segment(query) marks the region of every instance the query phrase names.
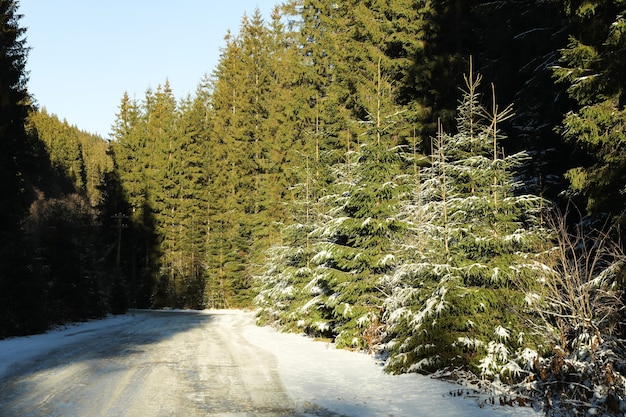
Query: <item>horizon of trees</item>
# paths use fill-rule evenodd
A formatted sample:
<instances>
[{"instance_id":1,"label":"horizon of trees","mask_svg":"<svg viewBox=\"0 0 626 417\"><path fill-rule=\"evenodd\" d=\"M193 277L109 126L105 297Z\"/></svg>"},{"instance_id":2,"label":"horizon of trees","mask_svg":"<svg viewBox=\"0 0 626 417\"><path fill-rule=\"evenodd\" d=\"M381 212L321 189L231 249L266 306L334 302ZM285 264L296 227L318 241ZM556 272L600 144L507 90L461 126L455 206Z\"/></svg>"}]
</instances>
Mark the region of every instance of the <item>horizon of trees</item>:
<instances>
[{"instance_id":1,"label":"horizon of trees","mask_svg":"<svg viewBox=\"0 0 626 417\"><path fill-rule=\"evenodd\" d=\"M109 143L33 106L27 86L25 29L19 26L18 1L0 0L0 53L0 164L4 199L0 206L0 337L42 331L52 324L95 317L133 307L220 308L257 307L260 322L333 340L339 346L387 353L389 372L436 372L454 367L514 384L531 375L558 389L579 362L575 361L593 350L588 367L577 370L596 385L609 377L623 381L624 363L601 352L623 352L623 247L586 244L585 237L619 244L625 204L623 132L624 7L620 1L518 0L508 2L395 0L385 2L293 0L277 7L266 22L258 10L242 19L239 33L226 35L218 66L200 81L194 94L176 99L167 80L138 99L122 96ZM605 400L593 404L609 412L625 391L623 386L610 388ZM561 394L557 389L538 396L546 405ZM575 269L579 259L595 259L587 270ZM595 230L602 224L616 225L608 235ZM575 245L567 238L572 231L583 240ZM567 213L555 221L553 211L559 208ZM579 276L578 285L558 279ZM575 303L582 297L593 309Z\"/></svg>"}]
</instances>

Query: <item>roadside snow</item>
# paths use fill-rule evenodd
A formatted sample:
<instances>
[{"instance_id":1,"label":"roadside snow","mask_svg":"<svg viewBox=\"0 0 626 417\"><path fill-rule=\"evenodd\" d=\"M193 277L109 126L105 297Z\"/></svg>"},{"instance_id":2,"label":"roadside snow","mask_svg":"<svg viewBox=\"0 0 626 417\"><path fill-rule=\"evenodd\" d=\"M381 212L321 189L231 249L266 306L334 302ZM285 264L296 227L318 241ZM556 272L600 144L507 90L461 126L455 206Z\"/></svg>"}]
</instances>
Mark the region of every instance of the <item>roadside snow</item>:
<instances>
[{"instance_id":1,"label":"roadside snow","mask_svg":"<svg viewBox=\"0 0 626 417\"><path fill-rule=\"evenodd\" d=\"M65 345L79 341L82 339L93 336L94 332L98 332L115 326L119 326L138 319L131 314L125 315L111 316L101 320L96 320L59 327L44 334L11 338L0 341L0 380L4 377L12 366L27 363L49 351L57 349Z\"/></svg>"},{"instance_id":2,"label":"roadside snow","mask_svg":"<svg viewBox=\"0 0 626 417\"><path fill-rule=\"evenodd\" d=\"M280 376L287 392L295 403L297 408L312 415L362 417L433 417L462 416L466 417L541 416L539 412L527 407L506 407L483 405L473 398L451 395L464 389L459 385L417 374L391 375L385 373L382 366L372 357L366 354L336 349L327 343L314 341L308 337L292 334L280 333L270 328L251 325L244 330L244 336L252 343L272 353L277 357Z\"/></svg>"},{"instance_id":3,"label":"roadside snow","mask_svg":"<svg viewBox=\"0 0 626 417\"><path fill-rule=\"evenodd\" d=\"M381 366L369 355L334 349L326 343L314 341L299 335L279 333L270 328L255 326L253 313L234 310L221 313L245 318L248 323L243 330L244 337L251 343L275 355L278 362L278 369L284 388L295 404L297 410L305 415L335 417L346 416L351 417L390 416L441 417L462 415L466 417L539 416L532 408L480 406L476 400L450 395L463 387L416 374L396 376L385 374ZM9 373L12 366L25 364L50 351L92 336L97 332L141 320L140 314L134 317L133 313L64 327L39 335L0 340L0 380ZM206 314L216 313L207 310Z\"/></svg>"}]
</instances>

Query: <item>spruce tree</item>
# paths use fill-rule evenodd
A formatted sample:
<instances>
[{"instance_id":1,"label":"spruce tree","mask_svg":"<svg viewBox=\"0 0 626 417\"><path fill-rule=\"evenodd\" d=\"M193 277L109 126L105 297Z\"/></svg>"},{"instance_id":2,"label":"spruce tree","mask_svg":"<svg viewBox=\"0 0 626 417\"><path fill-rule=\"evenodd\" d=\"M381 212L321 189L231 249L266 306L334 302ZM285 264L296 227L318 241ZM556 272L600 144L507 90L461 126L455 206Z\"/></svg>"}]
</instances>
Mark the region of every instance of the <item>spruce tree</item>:
<instances>
[{"instance_id":1,"label":"spruce tree","mask_svg":"<svg viewBox=\"0 0 626 417\"><path fill-rule=\"evenodd\" d=\"M283 172L284 155L291 147L292 135L285 125L284 97L281 93L289 84L290 75L277 65L283 61L286 54L281 27L278 25L280 17L275 15L272 31L265 23L257 9L240 33L242 50L248 81L247 100L250 104L247 109L242 109L247 116L247 123L243 124L242 151L243 160L238 164L243 169L240 185L244 206L246 227L253 244L249 247L248 278L253 276L264 252L278 236L276 225L282 221L282 196L287 187Z\"/></svg>"},{"instance_id":2,"label":"spruce tree","mask_svg":"<svg viewBox=\"0 0 626 417\"><path fill-rule=\"evenodd\" d=\"M226 43L222 50L220 60L212 78L211 106L213 110L213 121L211 125L212 155L209 161L211 175L209 187L212 197L209 209L208 259L209 273L205 298L210 307L232 307L233 280L241 279L244 261L241 257L246 252L237 245L242 242L239 236L239 217L243 211L239 196L239 188L240 174L238 164L241 153L239 139L241 119L247 116L244 109L245 103L241 97L247 87L247 81L244 77L244 71L241 65L241 51L239 38L228 34L225 39Z\"/></svg>"},{"instance_id":3,"label":"spruce tree","mask_svg":"<svg viewBox=\"0 0 626 417\"><path fill-rule=\"evenodd\" d=\"M240 305L250 302L253 296L253 277L258 271L266 249L280 240L280 228L285 219L284 200L291 176L298 177L296 172L285 168L296 155L296 142L301 139L302 126L292 101L294 86L297 81L299 64L296 44L281 22L281 14L275 9L270 26L265 23L258 10L250 17L244 17L239 35L227 38L220 62L214 74L211 101L213 116L210 135L213 145L210 161L212 176L210 186L214 197L210 209L210 274L208 292L218 291L229 296L218 296Z\"/></svg>"},{"instance_id":4,"label":"spruce tree","mask_svg":"<svg viewBox=\"0 0 626 417\"><path fill-rule=\"evenodd\" d=\"M204 305L205 276L206 234L208 222L208 214L207 209L210 199L207 188L208 179L207 164L210 149L206 135L208 105L206 97L202 95L203 91L199 87L196 97L183 100L180 105L180 116L177 122L177 140L173 155L174 164L173 171L176 187L172 200L172 220L174 225L172 239L173 239L174 265L177 276L176 304L181 307L199 308Z\"/></svg>"},{"instance_id":5,"label":"spruce tree","mask_svg":"<svg viewBox=\"0 0 626 417\"><path fill-rule=\"evenodd\" d=\"M408 105L410 80L416 64L414 57L424 46L425 36L432 36L428 12L424 11L430 6L411 1L400 0L388 2L372 2L346 1L337 9L343 20L334 20L334 29L338 34L341 47L337 51L336 61L338 76L335 85L343 87L342 100L350 111L354 120L367 121L371 116L368 107L365 103L373 98L369 86L379 67L390 84L394 85L393 98L398 104L402 104L405 123L401 125L397 119L394 128L398 136L404 137L417 129L421 130L426 118L423 109L418 109Z\"/></svg>"},{"instance_id":6,"label":"spruce tree","mask_svg":"<svg viewBox=\"0 0 626 417\"><path fill-rule=\"evenodd\" d=\"M420 213L410 227L414 231L406 242L404 260L386 284L391 295L385 303L390 357L386 367L393 372L429 372L450 366L468 367L475 372L487 377L499 374L506 377L515 372L517 356L523 348L532 344L524 317L527 312L524 303L524 294L519 288L520 282L531 282L541 266L530 256L540 248L544 238L540 223L541 198L531 195L517 194L514 173L527 157L523 154L504 155L499 143L504 137L499 124L511 115L509 108L501 110L494 104L491 109L485 109L480 105L478 88L481 78L473 75L470 68L463 97L458 108L457 133L452 136L441 131L433 140L434 149L429 166L423 169L420 187L419 207L414 207L416 199L409 200L401 212Z\"/></svg>"},{"instance_id":7,"label":"spruce tree","mask_svg":"<svg viewBox=\"0 0 626 417\"><path fill-rule=\"evenodd\" d=\"M328 294L328 288L320 288L319 274L314 274L314 266L313 259L319 252L317 245L320 240L312 236L312 232L322 226L323 214L320 209L321 205L315 199L318 187L313 157L303 153L299 161L301 165L295 165L294 169L298 171L303 182L295 184L290 188L290 202L285 224L281 230L280 242L269 248L266 254L266 260L260 273L256 278L259 292L255 299L255 304L258 308L258 317L260 322L270 324L291 331L301 331L310 334L332 337L332 330L325 326L328 318L323 307L323 301Z\"/></svg>"},{"instance_id":8,"label":"spruce tree","mask_svg":"<svg viewBox=\"0 0 626 417\"><path fill-rule=\"evenodd\" d=\"M340 51L347 39L341 37L339 28L344 20L342 10L336 5L324 1L312 0L301 3L291 1L286 7L287 12L297 22L298 46L301 52L302 67L297 81L296 96L300 103L298 118L302 121L305 134L304 139L304 152L314 158L315 173L317 180L329 183L333 181L332 166L343 159L347 140L353 141L352 135L349 131L350 121L349 112L345 105L345 89L339 82L342 77L339 71L339 61L345 58Z\"/></svg>"},{"instance_id":9,"label":"spruce tree","mask_svg":"<svg viewBox=\"0 0 626 417\"><path fill-rule=\"evenodd\" d=\"M154 220L154 229L157 240L158 256L155 260L154 268L158 269L154 302L156 306L163 306L176 305L177 292L178 288L175 267L174 243L176 238L174 216L176 208L175 203L177 190L175 168L175 149L178 139L176 129L177 113L177 103L167 79L164 85L158 85L155 91L148 90L143 104L144 110L143 134L146 142L146 154L142 169L147 191L147 203Z\"/></svg>"},{"instance_id":10,"label":"spruce tree","mask_svg":"<svg viewBox=\"0 0 626 417\"><path fill-rule=\"evenodd\" d=\"M345 161L336 166L336 179L331 192L324 197L328 200L320 226L310 234L318 240L315 246L318 251L312 259L314 285L321 290L316 302L310 306L324 313L322 320L316 324L318 332L332 334L339 346L370 348L374 345L380 329L382 306L384 297L381 287L384 277L394 268L396 244L404 226L393 215L403 189L402 154L396 134L396 124L401 125L390 81L378 64L370 74L370 82L362 85L362 93L370 99L360 102L368 118L363 128L365 132L354 150L347 141Z\"/></svg>"},{"instance_id":11,"label":"spruce tree","mask_svg":"<svg viewBox=\"0 0 626 417\"><path fill-rule=\"evenodd\" d=\"M297 85L300 74L304 70L294 33L288 31L283 22L283 16L277 6L273 12L267 28L266 39L266 53L272 58L267 61L267 87L262 96L265 116L262 121L261 128L263 139L263 150L261 158L262 176L259 193L264 206L258 221L264 230L256 255L261 255L268 246L281 243L280 228L290 223L286 209L289 198L288 188L301 177L299 170L293 166L300 161L305 128L304 121L298 116L301 108L308 105L298 93Z\"/></svg>"},{"instance_id":12,"label":"spruce tree","mask_svg":"<svg viewBox=\"0 0 626 417\"><path fill-rule=\"evenodd\" d=\"M133 219L139 223L142 216L139 211L143 209L146 196L145 184L143 180L141 171L144 159L146 158L145 139L140 133L140 124L141 114L138 104L125 93L122 98L114 125L112 127L112 146L115 156L115 160L122 181L126 190L126 198L133 208Z\"/></svg>"},{"instance_id":13,"label":"spruce tree","mask_svg":"<svg viewBox=\"0 0 626 417\"><path fill-rule=\"evenodd\" d=\"M284 303L286 314L277 313L282 321L297 321L300 328L310 333L336 337L341 345L365 347L372 344L371 333L380 320L380 292L375 288L389 265L378 268L376 262L392 259L393 238L402 226L389 220L400 194L401 152L415 115L397 104L403 95L390 87L409 77L412 56L419 41L413 42L411 34L423 29L414 18L416 12L408 5L400 2L390 5L344 2L332 5L324 2L308 1L301 4L290 4L292 12L300 15L300 30L304 64L300 94L310 97L311 107L301 113L307 127L303 155L314 169L314 175L300 181L299 187L310 190L317 213L323 213L313 225L314 231L306 240L307 247L318 247L316 256L301 258L297 266L306 259L314 268L310 275L295 277L293 266L282 269L275 265L276 277L262 275L269 282L280 282L273 291L270 283L260 297L265 302L272 297L280 297L280 288L289 288L291 300ZM302 252L291 239L288 246L275 248L276 261L280 266ZM373 230L368 229L370 222L381 227ZM351 258L360 258L363 263L358 266ZM367 256L356 255L361 251L370 252ZM380 195L372 196L380 188Z\"/></svg>"},{"instance_id":14,"label":"spruce tree","mask_svg":"<svg viewBox=\"0 0 626 417\"><path fill-rule=\"evenodd\" d=\"M287 13L302 13L300 27L287 30L282 26L278 10L273 14L270 34L274 40L276 53L280 56L274 69L276 88L271 91L275 96L271 103L275 136L271 153L274 166L279 168L279 172L269 172L272 184L282 181L276 191L282 193L281 204L273 210L272 218L280 227L277 238L271 239L274 244L267 252L257 280L260 291L254 302L260 307L260 319L293 330L332 337L333 333L327 325L327 317L321 306L327 293L317 285L319 276L314 274L313 258L319 250L314 246L320 240L311 235L312 230L321 227L329 185L332 180L332 166L343 159L339 157L338 146L345 150L345 143L339 144L341 134L337 131L346 123L337 123L344 118L338 112L346 112L327 94L331 79L327 76L332 70L327 48L335 48L325 37L326 29L319 26L318 19L327 19L312 10L318 6L330 11L331 7L321 2L314 5L308 3L300 12L287 6Z\"/></svg>"},{"instance_id":15,"label":"spruce tree","mask_svg":"<svg viewBox=\"0 0 626 417\"><path fill-rule=\"evenodd\" d=\"M24 187L21 164L26 164L29 150L29 143L24 127L28 114L30 101L26 85L27 79L27 73L25 67L28 50L25 39L25 29L19 25L21 16L18 12L19 2L12 0L1 0L0 5L0 157L0 177L2 178L0 192L3 197L0 206L0 233L4 234L10 231L15 231L24 212L25 206L22 193ZM2 236L2 240L6 242L12 240L7 236Z\"/></svg>"},{"instance_id":16,"label":"spruce tree","mask_svg":"<svg viewBox=\"0 0 626 417\"><path fill-rule=\"evenodd\" d=\"M25 66L28 53L25 35L26 29L21 26L18 1L10 0L1 0L0 5L0 179L0 196L0 277L0 338L16 334L22 334L45 329L48 323L43 305L45 284L42 279L28 270L30 260L23 250L21 224L25 216L30 202L35 197L29 194L32 183L36 182L45 171L46 161L45 150L38 146L37 140L28 136L25 130L25 125L30 107L30 99L27 89L27 74Z\"/></svg>"},{"instance_id":17,"label":"spruce tree","mask_svg":"<svg viewBox=\"0 0 626 417\"><path fill-rule=\"evenodd\" d=\"M152 305L151 297L154 289L156 259L158 252L155 231L155 220L150 202L148 198L149 192L145 169L148 159L148 151L144 125L145 121L142 106L125 93L122 98L116 120L112 128L112 141L111 146L116 166L113 181L119 180L123 188L123 203L118 204L120 211L111 214L129 216L129 229L122 244L127 248L125 253L129 253L126 268L130 276L131 286L134 292L131 296L132 302L139 307L148 307ZM128 206L128 212L123 211L126 206L126 202Z\"/></svg>"}]
</instances>

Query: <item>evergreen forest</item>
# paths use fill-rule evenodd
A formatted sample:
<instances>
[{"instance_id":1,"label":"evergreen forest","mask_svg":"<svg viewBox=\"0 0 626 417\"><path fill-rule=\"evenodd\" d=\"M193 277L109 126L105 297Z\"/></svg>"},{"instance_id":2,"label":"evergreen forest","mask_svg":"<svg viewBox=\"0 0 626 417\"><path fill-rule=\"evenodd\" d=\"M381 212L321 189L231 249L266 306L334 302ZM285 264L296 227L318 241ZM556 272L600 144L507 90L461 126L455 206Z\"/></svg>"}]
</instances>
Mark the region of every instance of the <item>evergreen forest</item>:
<instances>
[{"instance_id":1,"label":"evergreen forest","mask_svg":"<svg viewBox=\"0 0 626 417\"><path fill-rule=\"evenodd\" d=\"M258 10L243 16L237 33L226 33L218 65L198 81L196 92L175 98L168 80L138 98L122 95L108 139L85 132L50 113L29 94L26 33L16 0L0 1L0 337L37 333L54 325L125 312L127 308L255 308L259 323L332 341L339 347L379 354L390 373L418 372L475 381L482 386L503 382L515 393L500 398L500 403L539 404L552 416L575 410L621 416L626 411L624 210L626 205L626 4L624 0L337 0L288 0L265 19Z\"/></svg>"}]
</instances>

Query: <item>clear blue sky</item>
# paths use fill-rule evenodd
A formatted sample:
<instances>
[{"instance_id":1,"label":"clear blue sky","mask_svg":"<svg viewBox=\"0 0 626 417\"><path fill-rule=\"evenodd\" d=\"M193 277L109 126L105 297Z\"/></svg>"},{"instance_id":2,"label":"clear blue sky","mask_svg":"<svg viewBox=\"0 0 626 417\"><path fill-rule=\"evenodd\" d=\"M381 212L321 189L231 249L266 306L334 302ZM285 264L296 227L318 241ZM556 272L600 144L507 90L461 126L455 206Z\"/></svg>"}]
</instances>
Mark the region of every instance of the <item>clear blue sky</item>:
<instances>
[{"instance_id":1,"label":"clear blue sky","mask_svg":"<svg viewBox=\"0 0 626 417\"><path fill-rule=\"evenodd\" d=\"M168 79L177 98L193 94L202 77L215 69L227 30L237 33L244 13L252 15L257 7L267 21L273 8L281 0L20 0L19 13L24 15L20 25L26 28L27 45L31 47L26 68L30 71L29 91L35 97L37 104L83 130L108 137L124 91L139 100L143 99L146 89L162 84Z\"/></svg>"}]
</instances>

